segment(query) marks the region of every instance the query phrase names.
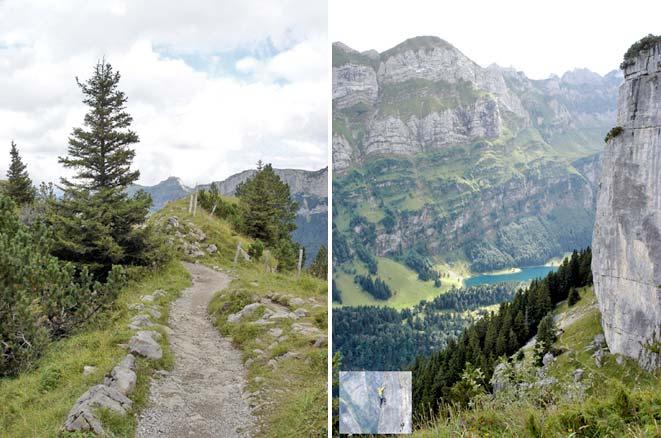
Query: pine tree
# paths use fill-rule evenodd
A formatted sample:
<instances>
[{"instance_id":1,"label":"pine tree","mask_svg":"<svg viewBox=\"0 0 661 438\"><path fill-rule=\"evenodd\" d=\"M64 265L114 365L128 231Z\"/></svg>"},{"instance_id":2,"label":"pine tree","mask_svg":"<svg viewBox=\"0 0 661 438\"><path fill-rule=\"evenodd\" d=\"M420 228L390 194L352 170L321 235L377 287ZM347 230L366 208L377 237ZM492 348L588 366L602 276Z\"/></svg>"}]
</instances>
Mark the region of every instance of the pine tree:
<instances>
[{"instance_id":1,"label":"pine tree","mask_svg":"<svg viewBox=\"0 0 661 438\"><path fill-rule=\"evenodd\" d=\"M319 278L323 279L327 279L328 265L328 252L325 246L323 244L319 250L312 264L309 269L311 274Z\"/></svg>"},{"instance_id":2,"label":"pine tree","mask_svg":"<svg viewBox=\"0 0 661 438\"><path fill-rule=\"evenodd\" d=\"M6 193L13 201L19 205L23 205L31 203L34 199L35 191L31 180L26 169L26 165L22 161L17 147L14 141L11 141L10 164L7 174L7 181L4 189Z\"/></svg>"},{"instance_id":3,"label":"pine tree","mask_svg":"<svg viewBox=\"0 0 661 438\"><path fill-rule=\"evenodd\" d=\"M539 323L535 348L538 363L541 363L543 356L551 350L556 339L555 326L553 315L549 312Z\"/></svg>"},{"instance_id":4,"label":"pine tree","mask_svg":"<svg viewBox=\"0 0 661 438\"><path fill-rule=\"evenodd\" d=\"M151 203L150 196L141 191L131 199L126 193L126 189L139 178L139 171L130 169L135 153L131 146L139 142L138 135L130 129L132 118L126 111L127 96L118 89L120 72L114 72L110 64L102 60L95 65L92 77L83 83L76 79L84 97L83 102L90 108L84 119L84 128L75 128L69 139L68 156L59 159L64 166L76 170L75 179L61 178L64 197L56 203L52 220L56 235L54 254L62 259L88 266L95 274L105 276L112 264L145 264L153 262L154 248L149 238L150 228L137 227L144 222Z\"/></svg>"},{"instance_id":5,"label":"pine tree","mask_svg":"<svg viewBox=\"0 0 661 438\"><path fill-rule=\"evenodd\" d=\"M571 288L568 297L568 306L572 306L576 304L580 299L580 295L577 288Z\"/></svg>"},{"instance_id":6,"label":"pine tree","mask_svg":"<svg viewBox=\"0 0 661 438\"><path fill-rule=\"evenodd\" d=\"M257 172L249 179L238 186L236 190L236 194L240 201L240 207L244 232L251 237L265 242L267 246L274 247L281 240L289 240L292 232L296 229L295 220L298 204L291 199L289 186L276 175L270 164L263 166L260 160L257 167Z\"/></svg>"}]
</instances>

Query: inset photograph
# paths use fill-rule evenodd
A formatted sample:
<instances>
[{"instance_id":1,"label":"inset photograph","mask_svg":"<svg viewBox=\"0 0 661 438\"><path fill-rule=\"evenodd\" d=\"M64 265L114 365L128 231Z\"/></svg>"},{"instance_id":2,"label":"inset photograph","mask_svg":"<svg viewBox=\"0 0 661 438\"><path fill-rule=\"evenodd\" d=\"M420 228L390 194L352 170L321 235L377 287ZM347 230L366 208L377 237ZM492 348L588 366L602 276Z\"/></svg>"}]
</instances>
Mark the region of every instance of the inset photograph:
<instances>
[{"instance_id":1,"label":"inset photograph","mask_svg":"<svg viewBox=\"0 0 661 438\"><path fill-rule=\"evenodd\" d=\"M326 2L260 2L174 1L48 2L7 0L0 3L0 179L0 437L327 437L328 365L328 111L330 74Z\"/></svg>"}]
</instances>

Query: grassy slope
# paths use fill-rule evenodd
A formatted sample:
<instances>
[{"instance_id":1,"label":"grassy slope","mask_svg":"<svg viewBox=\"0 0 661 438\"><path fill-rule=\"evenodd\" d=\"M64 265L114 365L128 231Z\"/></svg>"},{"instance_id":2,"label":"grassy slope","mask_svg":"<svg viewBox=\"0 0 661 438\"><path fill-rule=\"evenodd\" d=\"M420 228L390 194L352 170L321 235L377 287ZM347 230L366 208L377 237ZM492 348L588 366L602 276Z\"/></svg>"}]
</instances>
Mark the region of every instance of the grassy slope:
<instances>
[{"instance_id":1,"label":"grassy slope","mask_svg":"<svg viewBox=\"0 0 661 438\"><path fill-rule=\"evenodd\" d=\"M276 437L294 437L325 436L327 413L326 407L327 347L316 348L311 345L310 339L291 332L292 320L281 321L278 326L288 338L269 351L268 346L273 339L266 332L275 325L257 326L249 323L260 316L259 312L237 324L227 324L226 319L229 314L238 311L245 305L271 292L276 292L315 301L317 305L308 304L303 306L310 312L309 316L299 319L295 323L307 323L317 328L327 337L327 282L304 274L298 279L294 273L278 273L266 272L265 266L273 264L265 253L266 262L253 263L242 261L235 266L233 260L237 243L241 242L243 248L247 248L251 240L235 232L229 224L199 209L195 218L187 213L187 204L180 201L170 203L156 215L155 220L162 220L170 216L177 216L181 222L191 222L207 234L204 244L215 243L219 252L196 260L209 266L228 272L234 279L228 288L215 296L209 307L209 311L221 333L232 338L235 345L242 351L248 374L248 390L252 393L258 392L262 400L266 399L271 402L256 406L255 411L259 418L263 436ZM268 360L289 351L300 354L300 359L281 360L275 369L267 365ZM268 352L267 357L261 359L253 350L260 349Z\"/></svg>"},{"instance_id":2,"label":"grassy slope","mask_svg":"<svg viewBox=\"0 0 661 438\"><path fill-rule=\"evenodd\" d=\"M168 317L168 303L177 297L181 291L190 284L189 274L178 261L174 261L160 271L136 276L140 277L120 293L115 310L109 313L102 321L69 338L52 343L34 369L15 378L0 379L0 437L59 437L59 431L76 399L92 386L103 382L103 377L126 355L126 350L119 345L127 343L133 333L126 327L134 312L128 310L128 305L139 301L141 295L152 293L156 289L164 289L168 294L154 302L162 313L160 322L165 323ZM147 403L150 374L155 370L163 368L168 369L172 367L172 359L166 339L160 340L165 356L156 363L141 359L137 361L138 381L136 391L130 396L134 401L134 411L140 410ZM108 419L106 429L118 436L132 436L136 425L136 416L130 416ZM89 376L83 376L82 372L85 365L97 366L97 370Z\"/></svg>"},{"instance_id":3,"label":"grassy slope","mask_svg":"<svg viewBox=\"0 0 661 438\"><path fill-rule=\"evenodd\" d=\"M557 340L556 346L565 350L549 367L548 375L558 378L558 383L547 390L532 391L525 397L506 394L491 399L486 397L478 402L475 409L467 411L453 411L444 419L417 431L414 436L418 437L491 436L533 436L555 437L609 436L656 437L661 436L661 375L642 371L634 361L625 358L620 366L614 356L608 354L601 369L596 366L591 352L586 349L596 334L601 333L600 316L592 288L586 288L581 291L582 300L569 310L564 302L555 312L571 322ZM574 384L572 373L579 367L585 371L582 385ZM622 390L628 394L629 403L623 403L620 395ZM533 433L533 421L539 430L539 434ZM523 360L530 361L530 349Z\"/></svg>"},{"instance_id":4,"label":"grassy slope","mask_svg":"<svg viewBox=\"0 0 661 438\"><path fill-rule=\"evenodd\" d=\"M447 291L453 287L462 287L462 278L456 274L451 273L449 278L445 277L441 280L442 284L441 288L435 288L432 281L423 282L419 280L416 272L396 261L385 257L377 257L378 267L378 275L390 286L395 294L387 301L377 300L354 283L354 275L341 269L335 273L334 279L342 294L343 305L349 306L370 305L387 305L399 309L411 307L424 299L429 300ZM362 263L355 262L351 266L359 274L368 274ZM440 271L446 273L450 272L443 266Z\"/></svg>"}]
</instances>

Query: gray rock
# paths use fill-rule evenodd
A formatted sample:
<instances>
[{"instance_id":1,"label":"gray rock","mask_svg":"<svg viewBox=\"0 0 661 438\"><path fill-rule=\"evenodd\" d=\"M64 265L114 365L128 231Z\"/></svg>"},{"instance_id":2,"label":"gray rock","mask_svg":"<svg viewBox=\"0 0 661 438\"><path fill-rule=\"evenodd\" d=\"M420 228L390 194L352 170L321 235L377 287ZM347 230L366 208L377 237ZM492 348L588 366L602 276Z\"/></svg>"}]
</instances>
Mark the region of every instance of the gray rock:
<instances>
[{"instance_id":1,"label":"gray rock","mask_svg":"<svg viewBox=\"0 0 661 438\"><path fill-rule=\"evenodd\" d=\"M507 363L501 362L495 368L491 379L491 383L493 388L493 393L496 394L503 391L511 385L510 378L510 371L509 367Z\"/></svg>"},{"instance_id":2,"label":"gray rock","mask_svg":"<svg viewBox=\"0 0 661 438\"><path fill-rule=\"evenodd\" d=\"M129 395L135 388L137 380L137 376L133 369L120 365L114 367L109 376L108 376L103 380L105 385L115 389L123 395Z\"/></svg>"},{"instance_id":3,"label":"gray rock","mask_svg":"<svg viewBox=\"0 0 661 438\"><path fill-rule=\"evenodd\" d=\"M294 311L294 313L295 315L300 318L308 316L309 314L307 310L303 308L299 308Z\"/></svg>"},{"instance_id":4,"label":"gray rock","mask_svg":"<svg viewBox=\"0 0 661 438\"><path fill-rule=\"evenodd\" d=\"M252 303L247 305L243 309L236 313L229 315L227 320L231 323L237 323L246 316L251 314L263 305L260 303Z\"/></svg>"},{"instance_id":5,"label":"gray rock","mask_svg":"<svg viewBox=\"0 0 661 438\"><path fill-rule=\"evenodd\" d=\"M94 373L97 369L97 367L93 366L87 366L87 365L83 367L83 376L88 376Z\"/></svg>"},{"instance_id":6,"label":"gray rock","mask_svg":"<svg viewBox=\"0 0 661 438\"><path fill-rule=\"evenodd\" d=\"M623 365L624 361L624 357L621 355L616 355L616 363L619 365Z\"/></svg>"},{"instance_id":7,"label":"gray rock","mask_svg":"<svg viewBox=\"0 0 661 438\"><path fill-rule=\"evenodd\" d=\"M592 356L594 359L596 366L600 368L602 367L605 353L603 349L598 349Z\"/></svg>"},{"instance_id":8,"label":"gray rock","mask_svg":"<svg viewBox=\"0 0 661 438\"><path fill-rule=\"evenodd\" d=\"M142 311L145 307L145 305L141 303L136 303L128 306L129 311L130 310L137 311Z\"/></svg>"},{"instance_id":9,"label":"gray rock","mask_svg":"<svg viewBox=\"0 0 661 438\"><path fill-rule=\"evenodd\" d=\"M122 360L119 365L119 366L127 368L133 370L135 369L135 356L131 354L127 354Z\"/></svg>"},{"instance_id":10,"label":"gray rock","mask_svg":"<svg viewBox=\"0 0 661 438\"><path fill-rule=\"evenodd\" d=\"M167 295L167 293L165 290L159 289L155 291L154 291L152 295L155 297L162 297Z\"/></svg>"},{"instance_id":11,"label":"gray rock","mask_svg":"<svg viewBox=\"0 0 661 438\"><path fill-rule=\"evenodd\" d=\"M271 328L268 333L272 336L276 338L280 337L282 335L283 331L281 328Z\"/></svg>"},{"instance_id":12,"label":"gray rock","mask_svg":"<svg viewBox=\"0 0 661 438\"><path fill-rule=\"evenodd\" d=\"M573 374L573 378L574 382L579 382L583 379L584 371L583 369L579 368L578 368L574 370Z\"/></svg>"},{"instance_id":13,"label":"gray rock","mask_svg":"<svg viewBox=\"0 0 661 438\"><path fill-rule=\"evenodd\" d=\"M290 299L289 298L288 302L290 306L300 306L305 304L305 300L302 299L298 297L294 297Z\"/></svg>"},{"instance_id":14,"label":"gray rock","mask_svg":"<svg viewBox=\"0 0 661 438\"><path fill-rule=\"evenodd\" d=\"M596 334L592 342L592 348L595 350L599 350L605 347L606 345L605 336L602 334Z\"/></svg>"},{"instance_id":15,"label":"gray rock","mask_svg":"<svg viewBox=\"0 0 661 438\"><path fill-rule=\"evenodd\" d=\"M141 314L133 317L131 321L128 326L130 330L138 330L142 328L150 327L155 325L149 318L147 315Z\"/></svg>"},{"instance_id":16,"label":"gray rock","mask_svg":"<svg viewBox=\"0 0 661 438\"><path fill-rule=\"evenodd\" d=\"M96 385L84 393L76 402L70 411L64 425L64 429L69 432L80 431L91 431L97 434L104 434L105 432L100 422L93 412L98 408L108 409L120 415L125 415L132 405L132 401L124 395L115 389L104 385Z\"/></svg>"},{"instance_id":17,"label":"gray rock","mask_svg":"<svg viewBox=\"0 0 661 438\"><path fill-rule=\"evenodd\" d=\"M313 345L315 348L319 348L326 347L328 344L328 340L326 336L321 336L316 338Z\"/></svg>"},{"instance_id":18,"label":"gray rock","mask_svg":"<svg viewBox=\"0 0 661 438\"><path fill-rule=\"evenodd\" d=\"M309 324L301 323L293 323L292 326L292 331L303 335L312 336L317 336L322 334L321 330Z\"/></svg>"},{"instance_id":19,"label":"gray rock","mask_svg":"<svg viewBox=\"0 0 661 438\"><path fill-rule=\"evenodd\" d=\"M211 244L207 246L207 252L210 254L215 254L217 251L218 250L216 245L215 244Z\"/></svg>"},{"instance_id":20,"label":"gray rock","mask_svg":"<svg viewBox=\"0 0 661 438\"><path fill-rule=\"evenodd\" d=\"M143 310L148 313L154 318L157 319L161 317L161 312L155 308L153 307L147 307Z\"/></svg>"},{"instance_id":21,"label":"gray rock","mask_svg":"<svg viewBox=\"0 0 661 438\"><path fill-rule=\"evenodd\" d=\"M271 359L268 361L268 365L272 368L277 368L277 361L275 359Z\"/></svg>"},{"instance_id":22,"label":"gray rock","mask_svg":"<svg viewBox=\"0 0 661 438\"><path fill-rule=\"evenodd\" d=\"M554 358L553 354L549 352L543 356L542 361L543 366L547 367L549 364L553 362Z\"/></svg>"},{"instance_id":23,"label":"gray rock","mask_svg":"<svg viewBox=\"0 0 661 438\"><path fill-rule=\"evenodd\" d=\"M129 352L154 360L158 360L162 358L162 349L157 340L161 337L160 333L153 331L139 331L130 339L129 346Z\"/></svg>"},{"instance_id":24,"label":"gray rock","mask_svg":"<svg viewBox=\"0 0 661 438\"><path fill-rule=\"evenodd\" d=\"M154 301L154 296L152 295L146 295L142 297L141 300L146 303L150 303Z\"/></svg>"},{"instance_id":25,"label":"gray rock","mask_svg":"<svg viewBox=\"0 0 661 438\"><path fill-rule=\"evenodd\" d=\"M661 355L658 351L645 347L661 338L661 231L660 201L661 193L661 106L658 101L661 94L661 41L646 50L641 50L624 70L625 79L619 90L617 118L617 125L623 128L620 134L608 141L603 154L603 168L594 226L592 266L595 293L598 299L605 339L610 351L638 360L643 368L652 369L661 367Z\"/></svg>"},{"instance_id":26,"label":"gray rock","mask_svg":"<svg viewBox=\"0 0 661 438\"><path fill-rule=\"evenodd\" d=\"M179 228L180 225L179 224L178 218L174 216L167 218L167 223L168 227L177 228Z\"/></svg>"},{"instance_id":27,"label":"gray rock","mask_svg":"<svg viewBox=\"0 0 661 438\"><path fill-rule=\"evenodd\" d=\"M546 377L542 379L535 382L535 386L539 387L543 387L553 385L557 383L558 382L556 378L552 377Z\"/></svg>"}]
</instances>

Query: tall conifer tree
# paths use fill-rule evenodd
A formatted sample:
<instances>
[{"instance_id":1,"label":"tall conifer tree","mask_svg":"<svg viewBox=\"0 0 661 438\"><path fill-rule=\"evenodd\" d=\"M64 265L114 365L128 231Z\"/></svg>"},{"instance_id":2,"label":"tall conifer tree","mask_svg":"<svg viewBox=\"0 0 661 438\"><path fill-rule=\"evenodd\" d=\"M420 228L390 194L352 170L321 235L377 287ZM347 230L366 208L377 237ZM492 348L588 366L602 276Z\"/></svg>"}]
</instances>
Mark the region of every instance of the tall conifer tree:
<instances>
[{"instance_id":1,"label":"tall conifer tree","mask_svg":"<svg viewBox=\"0 0 661 438\"><path fill-rule=\"evenodd\" d=\"M7 174L7 181L5 187L6 194L15 202L19 205L31 203L34 199L35 191L31 180L26 169L26 167L21 158L17 147L14 141L11 141L10 164Z\"/></svg>"},{"instance_id":2,"label":"tall conifer tree","mask_svg":"<svg viewBox=\"0 0 661 438\"><path fill-rule=\"evenodd\" d=\"M144 230L136 226L144 223L152 199L142 191L131 199L126 193L126 189L139 178L139 171L130 169L135 153L131 146L139 142L139 137L130 127L133 119L126 111L127 96L117 88L121 76L103 59L95 65L91 78L84 82L76 80L83 94L83 102L90 108L84 119L83 127L74 129L69 139L68 155L59 159L64 166L76 171L73 179L61 178L64 198L56 204L53 224L57 232L55 253L58 257L88 266L97 274L105 275L112 264L129 263L140 263L148 245Z\"/></svg>"}]
</instances>

